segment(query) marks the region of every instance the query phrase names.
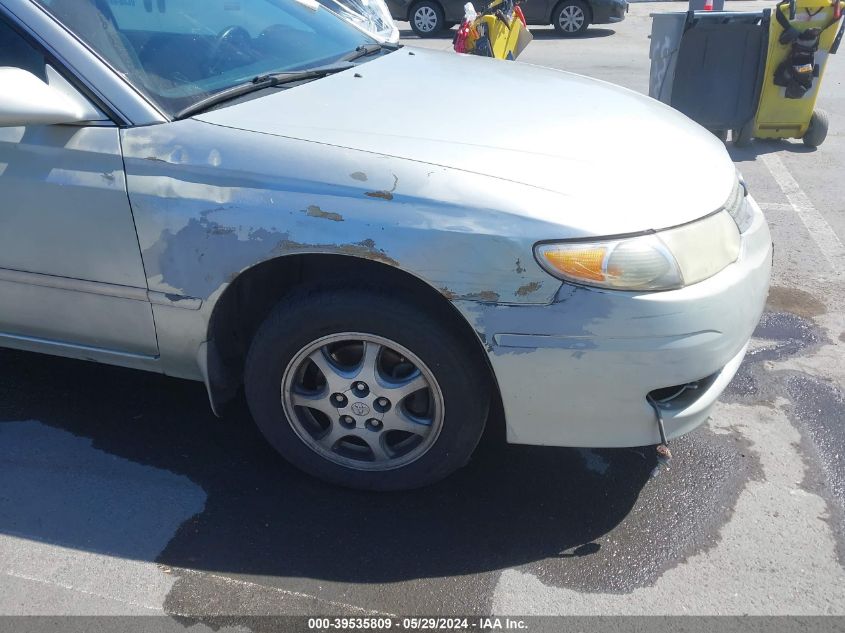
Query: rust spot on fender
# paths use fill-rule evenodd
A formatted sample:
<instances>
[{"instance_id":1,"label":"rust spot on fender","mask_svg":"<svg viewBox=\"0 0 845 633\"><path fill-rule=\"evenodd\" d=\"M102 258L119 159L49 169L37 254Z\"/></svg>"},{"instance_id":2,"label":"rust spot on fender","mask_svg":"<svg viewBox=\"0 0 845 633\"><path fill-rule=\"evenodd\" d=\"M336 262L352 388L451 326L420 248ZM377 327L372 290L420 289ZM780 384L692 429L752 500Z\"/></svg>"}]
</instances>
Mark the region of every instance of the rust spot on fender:
<instances>
[{"instance_id":1,"label":"rust spot on fender","mask_svg":"<svg viewBox=\"0 0 845 633\"><path fill-rule=\"evenodd\" d=\"M394 266L399 267L399 262L389 256L382 250L376 249L375 244L370 238L359 243L340 246L339 251L345 254L352 255L378 261Z\"/></svg>"},{"instance_id":2,"label":"rust spot on fender","mask_svg":"<svg viewBox=\"0 0 845 633\"><path fill-rule=\"evenodd\" d=\"M515 295L523 297L535 292L541 288L542 282L533 281L529 283L522 286L516 290Z\"/></svg>"},{"instance_id":3,"label":"rust spot on fender","mask_svg":"<svg viewBox=\"0 0 845 633\"><path fill-rule=\"evenodd\" d=\"M461 297L463 299L480 301L485 302L498 302L500 297L498 293L488 290L479 292L466 294Z\"/></svg>"},{"instance_id":4,"label":"rust spot on fender","mask_svg":"<svg viewBox=\"0 0 845 633\"><path fill-rule=\"evenodd\" d=\"M521 262L519 258L515 261L516 266L515 271L517 274L521 274L525 272L526 272L526 270L521 264Z\"/></svg>"},{"instance_id":5,"label":"rust spot on fender","mask_svg":"<svg viewBox=\"0 0 845 633\"><path fill-rule=\"evenodd\" d=\"M333 221L339 222L343 221L343 217L339 213L324 211L318 206L314 205L310 205L304 212L311 217L321 218Z\"/></svg>"},{"instance_id":6,"label":"rust spot on fender","mask_svg":"<svg viewBox=\"0 0 845 633\"><path fill-rule=\"evenodd\" d=\"M463 294L459 294L444 286L439 288L440 293L446 298L451 301L462 300L488 302L498 302L499 298L499 294L490 290Z\"/></svg>"},{"instance_id":7,"label":"rust spot on fender","mask_svg":"<svg viewBox=\"0 0 845 633\"><path fill-rule=\"evenodd\" d=\"M363 172L358 171L360 172L355 172L349 175L352 179L357 180L363 182L367 181L368 179L367 175Z\"/></svg>"}]
</instances>

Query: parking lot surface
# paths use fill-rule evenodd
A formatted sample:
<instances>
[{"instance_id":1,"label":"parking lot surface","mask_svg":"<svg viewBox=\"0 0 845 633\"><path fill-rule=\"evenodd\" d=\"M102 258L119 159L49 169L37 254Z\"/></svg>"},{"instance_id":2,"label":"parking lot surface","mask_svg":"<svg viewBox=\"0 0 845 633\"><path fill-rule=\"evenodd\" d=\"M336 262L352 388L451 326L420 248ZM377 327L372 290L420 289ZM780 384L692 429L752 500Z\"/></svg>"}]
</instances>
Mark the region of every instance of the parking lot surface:
<instances>
[{"instance_id":1,"label":"parking lot surface","mask_svg":"<svg viewBox=\"0 0 845 633\"><path fill-rule=\"evenodd\" d=\"M827 142L813 152L797 141L759 142L731 153L769 219L775 243L775 265L768 307L744 364L707 425L674 443L672 469L650 478L655 462L651 450L578 450L504 445L493 427L469 466L439 485L411 493L369 494L326 486L289 467L264 444L240 400L223 420L211 415L203 386L134 371L0 350L0 614L156 614L201 619L209 615L310 614L676 614L845 615L845 177L845 59L832 58L819 102L832 116ZM584 74L647 92L649 13L683 8L679 3L638 3L622 24L591 28L582 39L560 40L550 27L534 29L535 39L520 60ZM443 125L463 134L473 120L531 124L531 103L520 113L473 108L444 115ZM405 44L449 49L451 36L419 41L402 25ZM760 9L762 2L731 2L730 9Z\"/></svg>"}]
</instances>

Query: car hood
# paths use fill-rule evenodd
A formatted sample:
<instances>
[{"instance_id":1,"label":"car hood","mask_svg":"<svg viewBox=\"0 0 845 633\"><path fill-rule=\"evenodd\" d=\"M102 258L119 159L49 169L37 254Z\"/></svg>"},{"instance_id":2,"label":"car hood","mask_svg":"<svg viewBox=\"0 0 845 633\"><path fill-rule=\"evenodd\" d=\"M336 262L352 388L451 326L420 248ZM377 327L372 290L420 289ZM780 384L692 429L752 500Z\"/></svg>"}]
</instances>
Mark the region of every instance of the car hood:
<instances>
[{"instance_id":1,"label":"car hood","mask_svg":"<svg viewBox=\"0 0 845 633\"><path fill-rule=\"evenodd\" d=\"M622 233L673 226L697 219L719 208L727 199L735 180L735 169L721 141L674 109L627 89L574 74L531 65L406 47L348 71L194 117L207 123L400 158L483 175L550 192L548 209L530 209L530 215L599 233Z\"/></svg>"}]
</instances>

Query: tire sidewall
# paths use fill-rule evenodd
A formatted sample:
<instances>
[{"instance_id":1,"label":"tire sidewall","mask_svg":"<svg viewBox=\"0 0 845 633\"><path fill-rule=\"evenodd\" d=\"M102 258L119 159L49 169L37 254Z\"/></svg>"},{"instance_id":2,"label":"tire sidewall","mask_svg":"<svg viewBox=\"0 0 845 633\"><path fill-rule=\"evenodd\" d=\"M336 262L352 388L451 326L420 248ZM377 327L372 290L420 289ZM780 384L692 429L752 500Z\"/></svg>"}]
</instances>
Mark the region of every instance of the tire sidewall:
<instances>
[{"instance_id":1,"label":"tire sidewall","mask_svg":"<svg viewBox=\"0 0 845 633\"><path fill-rule=\"evenodd\" d=\"M354 488L386 490L416 488L440 479L465 464L478 442L484 427L490 396L463 342L450 328L425 318L422 314L384 297L379 297L379 314L375 316L371 308L372 300L352 296L345 289L334 292L337 303L345 303L345 311L336 315L323 309L321 300L303 301L283 301L260 329L250 349L245 380L249 407L260 430L273 447L287 459L306 472L333 483ZM282 380L286 367L301 349L322 337L340 332L356 332L377 335L399 343L417 355L433 374L443 394L444 417L439 436L425 454L410 464L387 471L370 471L356 470L328 461L302 441L287 418L282 401Z\"/></svg>"}]
</instances>

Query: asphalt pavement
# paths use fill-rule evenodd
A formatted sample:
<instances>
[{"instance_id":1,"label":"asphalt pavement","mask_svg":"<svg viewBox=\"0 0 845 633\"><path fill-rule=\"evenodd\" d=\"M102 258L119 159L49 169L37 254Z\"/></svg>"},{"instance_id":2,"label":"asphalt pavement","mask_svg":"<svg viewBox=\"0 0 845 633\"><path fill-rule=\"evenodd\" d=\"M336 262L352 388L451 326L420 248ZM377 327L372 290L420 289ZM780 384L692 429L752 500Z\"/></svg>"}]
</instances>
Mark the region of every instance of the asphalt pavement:
<instances>
[{"instance_id":1,"label":"asphalt pavement","mask_svg":"<svg viewBox=\"0 0 845 633\"><path fill-rule=\"evenodd\" d=\"M284 463L263 443L241 400L222 421L210 413L203 385L128 370L10 351L0 351L0 615L166 615L187 626L215 615L543 614L548 615L845 615L845 148L845 59L831 59L819 104L832 115L829 140L814 152L795 141L759 142L731 153L769 219L775 242L775 263L769 303L744 364L707 425L673 443L673 467L651 479L654 460L651 450L578 450L504 445L495 434L488 435L470 465L439 485L411 493L370 494L334 488L311 479ZM583 38L559 39L550 28L540 28L519 62L553 66L647 92L649 12L681 9L679 3L638 3L622 24L591 28ZM405 44L449 49L451 36L417 41L404 24ZM442 113L458 135L467 127L467 114ZM530 122L530 103L523 112L490 114ZM729 9L759 9L763 2L731 2Z\"/></svg>"}]
</instances>

